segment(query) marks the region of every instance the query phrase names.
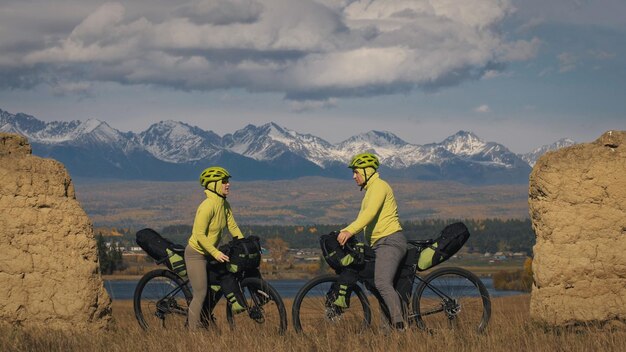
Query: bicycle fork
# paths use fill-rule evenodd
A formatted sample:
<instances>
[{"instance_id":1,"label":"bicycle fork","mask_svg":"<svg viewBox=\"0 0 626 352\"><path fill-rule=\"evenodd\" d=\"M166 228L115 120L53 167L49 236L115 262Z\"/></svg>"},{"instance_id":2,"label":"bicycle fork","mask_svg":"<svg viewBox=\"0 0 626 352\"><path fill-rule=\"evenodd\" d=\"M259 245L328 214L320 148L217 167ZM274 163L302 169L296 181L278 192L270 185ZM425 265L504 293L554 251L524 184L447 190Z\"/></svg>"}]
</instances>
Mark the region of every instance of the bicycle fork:
<instances>
[{"instance_id":1,"label":"bicycle fork","mask_svg":"<svg viewBox=\"0 0 626 352\"><path fill-rule=\"evenodd\" d=\"M269 296L265 292L259 291L254 291L248 287L247 289L250 295L252 302L252 306L249 305L246 298L244 302L248 314L251 319L260 324L265 322L264 314L262 306L269 301ZM244 298L245 298L245 293L239 284L240 289L243 294Z\"/></svg>"}]
</instances>

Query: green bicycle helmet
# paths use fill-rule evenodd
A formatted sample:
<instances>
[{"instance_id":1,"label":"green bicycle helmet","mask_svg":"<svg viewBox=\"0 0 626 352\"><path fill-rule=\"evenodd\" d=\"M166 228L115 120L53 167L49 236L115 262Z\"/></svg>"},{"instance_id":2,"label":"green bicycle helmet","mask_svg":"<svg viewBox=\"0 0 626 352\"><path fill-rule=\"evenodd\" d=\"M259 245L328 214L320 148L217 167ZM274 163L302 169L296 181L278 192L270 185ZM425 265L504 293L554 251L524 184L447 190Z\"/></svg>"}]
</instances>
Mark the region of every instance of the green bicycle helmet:
<instances>
[{"instance_id":1,"label":"green bicycle helmet","mask_svg":"<svg viewBox=\"0 0 626 352\"><path fill-rule=\"evenodd\" d=\"M372 176L376 173L378 168L380 165L378 158L374 154L368 153L361 153L354 156L351 161L348 167L352 169L353 171L357 169L362 169L362 174L364 178L364 182L361 186L361 191L363 190ZM375 171L368 175L367 168L371 168Z\"/></svg>"},{"instance_id":2,"label":"green bicycle helmet","mask_svg":"<svg viewBox=\"0 0 626 352\"><path fill-rule=\"evenodd\" d=\"M212 182L216 182L221 180L226 179L231 177L227 170L221 167L217 166L213 166L205 169L201 174L199 180L201 185L205 188L207 188L208 184Z\"/></svg>"},{"instance_id":3,"label":"green bicycle helmet","mask_svg":"<svg viewBox=\"0 0 626 352\"><path fill-rule=\"evenodd\" d=\"M354 156L351 161L348 167L352 169L361 168L371 167L377 170L380 165L378 158L374 154L368 153L362 153Z\"/></svg>"}]
</instances>

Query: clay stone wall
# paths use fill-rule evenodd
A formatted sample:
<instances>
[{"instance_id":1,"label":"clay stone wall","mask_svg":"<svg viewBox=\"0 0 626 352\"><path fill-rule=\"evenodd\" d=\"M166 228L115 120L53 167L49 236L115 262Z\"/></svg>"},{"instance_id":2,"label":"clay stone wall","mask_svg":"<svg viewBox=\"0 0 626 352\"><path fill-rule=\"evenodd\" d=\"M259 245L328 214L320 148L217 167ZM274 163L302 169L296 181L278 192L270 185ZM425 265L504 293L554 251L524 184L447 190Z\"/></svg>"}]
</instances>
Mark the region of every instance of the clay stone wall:
<instances>
[{"instance_id":1,"label":"clay stone wall","mask_svg":"<svg viewBox=\"0 0 626 352\"><path fill-rule=\"evenodd\" d=\"M25 138L17 135L0 133L0 322L21 326L43 326L62 329L93 330L106 329L111 325L111 301L104 287L99 271L98 259L92 224L76 199L70 176L62 164L54 160L40 158L32 155L30 146Z\"/></svg>"},{"instance_id":2,"label":"clay stone wall","mask_svg":"<svg viewBox=\"0 0 626 352\"><path fill-rule=\"evenodd\" d=\"M537 237L534 249L533 272L535 281L531 296L531 319L553 326L566 326L591 323L600 323L623 327L626 320L626 131L608 131L593 143L581 144L547 153L538 160L530 176L529 199L529 209L533 227Z\"/></svg>"}]
</instances>

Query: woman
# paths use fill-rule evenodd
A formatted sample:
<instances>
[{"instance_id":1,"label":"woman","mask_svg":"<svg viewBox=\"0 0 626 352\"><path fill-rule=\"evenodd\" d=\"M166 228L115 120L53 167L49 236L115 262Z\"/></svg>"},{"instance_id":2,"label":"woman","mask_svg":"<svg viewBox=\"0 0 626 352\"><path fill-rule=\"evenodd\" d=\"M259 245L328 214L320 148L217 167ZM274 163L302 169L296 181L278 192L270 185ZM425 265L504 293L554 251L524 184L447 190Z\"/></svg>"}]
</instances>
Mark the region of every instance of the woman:
<instances>
[{"instance_id":1,"label":"woman","mask_svg":"<svg viewBox=\"0 0 626 352\"><path fill-rule=\"evenodd\" d=\"M223 229L227 226L229 231L233 237L240 238L244 237L235 221L229 203L225 200L230 190L230 174L223 168L216 166L205 169L200 176L200 183L205 189L206 199L198 206L191 235L185 250L185 259L188 275L193 291L193 298L189 307L188 316L188 324L190 329L196 329L201 326L201 314L204 302L208 292L207 275L207 263L214 259L220 263L225 263L229 261L229 257L223 253L216 247L220 242ZM235 300L232 307L234 311L244 309Z\"/></svg>"},{"instance_id":2,"label":"woman","mask_svg":"<svg viewBox=\"0 0 626 352\"><path fill-rule=\"evenodd\" d=\"M399 221L396 202L391 188L388 183L381 179L377 171L379 164L378 158L374 155L369 153L355 155L348 167L353 170L353 179L361 188L366 190L357 219L341 231L337 237L339 244L344 245L350 237L363 230L365 234L366 240L376 253L374 283L389 310L392 326L397 329L404 330L404 324L401 299L393 286L394 277L407 249L407 241L402 233L402 229Z\"/></svg>"}]
</instances>

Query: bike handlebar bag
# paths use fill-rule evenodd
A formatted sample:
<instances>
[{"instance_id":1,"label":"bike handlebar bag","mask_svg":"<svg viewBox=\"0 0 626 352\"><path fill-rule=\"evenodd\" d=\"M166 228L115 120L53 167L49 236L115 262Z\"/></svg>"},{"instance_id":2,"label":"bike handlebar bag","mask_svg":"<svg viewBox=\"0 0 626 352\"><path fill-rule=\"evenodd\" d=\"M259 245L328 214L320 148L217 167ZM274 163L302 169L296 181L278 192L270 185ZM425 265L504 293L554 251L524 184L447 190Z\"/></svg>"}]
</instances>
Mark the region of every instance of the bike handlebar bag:
<instances>
[{"instance_id":1,"label":"bike handlebar bag","mask_svg":"<svg viewBox=\"0 0 626 352\"><path fill-rule=\"evenodd\" d=\"M235 273L246 270L259 268L261 261L261 251L260 238L256 236L249 236L241 239L235 238L219 249L230 258L227 267L230 272Z\"/></svg>"},{"instance_id":2,"label":"bike handlebar bag","mask_svg":"<svg viewBox=\"0 0 626 352\"><path fill-rule=\"evenodd\" d=\"M466 226L461 221L447 226L441 231L440 236L436 238L432 244L424 248L420 253L417 266L417 271L423 271L433 267L447 260L460 250L470 236L470 234Z\"/></svg>"},{"instance_id":3,"label":"bike handlebar bag","mask_svg":"<svg viewBox=\"0 0 626 352\"><path fill-rule=\"evenodd\" d=\"M353 237L349 238L345 246L341 246L337 240L338 232L334 231L328 234L320 236L320 245L322 252L324 258L330 267L337 271L339 271L347 267L362 265L365 261L365 244L359 242Z\"/></svg>"}]
</instances>

